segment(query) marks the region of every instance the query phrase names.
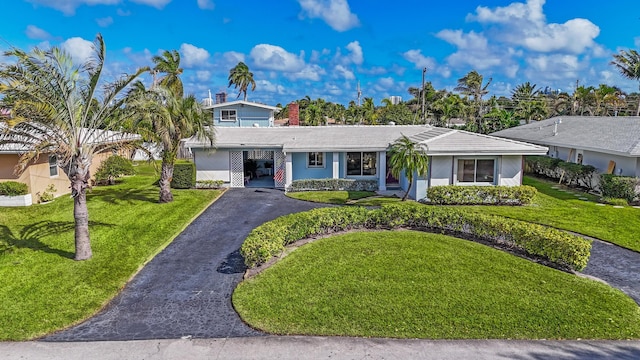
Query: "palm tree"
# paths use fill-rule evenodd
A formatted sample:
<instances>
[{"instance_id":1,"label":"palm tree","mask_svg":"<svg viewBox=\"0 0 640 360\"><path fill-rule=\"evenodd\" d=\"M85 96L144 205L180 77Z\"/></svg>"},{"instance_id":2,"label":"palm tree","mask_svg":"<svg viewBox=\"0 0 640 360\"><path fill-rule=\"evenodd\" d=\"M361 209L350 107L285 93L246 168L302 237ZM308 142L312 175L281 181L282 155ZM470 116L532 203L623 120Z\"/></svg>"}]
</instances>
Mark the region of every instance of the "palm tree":
<instances>
[{"instance_id":1,"label":"palm tree","mask_svg":"<svg viewBox=\"0 0 640 360\"><path fill-rule=\"evenodd\" d=\"M640 81L640 54L635 50L621 50L619 54L614 54L614 60L610 64L615 66L622 75L628 79ZM640 116L640 102L639 100L636 116ZM639 87L640 90L640 84Z\"/></svg>"},{"instance_id":2,"label":"palm tree","mask_svg":"<svg viewBox=\"0 0 640 360\"><path fill-rule=\"evenodd\" d=\"M68 53L56 46L46 51L36 48L28 53L19 49L12 49L4 54L15 59L15 63L3 65L0 69L0 91L5 97L5 105L11 108L13 118L0 120L8 123L0 140L0 144L14 143L31 149L20 156L20 171L45 152L57 156L58 165L65 173L70 181L71 195L74 200L75 242L75 260L85 260L92 257L86 191L89 186L91 161L97 154L110 153L132 139L121 132L105 132L119 128L117 113L125 100L121 95L137 77L148 69L138 69L134 75L125 75L110 84L101 83L101 79L106 51L102 36L98 34L94 40L92 57L80 66L74 66Z\"/></svg>"},{"instance_id":3,"label":"palm tree","mask_svg":"<svg viewBox=\"0 0 640 360\"><path fill-rule=\"evenodd\" d=\"M415 176L426 176L428 169L428 158L426 145L414 142L404 135L391 145L389 152L389 163L391 174L395 177L399 179L403 171L409 184L406 192L401 201L405 201L411 189Z\"/></svg>"},{"instance_id":4,"label":"palm tree","mask_svg":"<svg viewBox=\"0 0 640 360\"><path fill-rule=\"evenodd\" d=\"M235 67L231 69L228 77L229 83L228 87L234 85L234 88L239 88L239 92L237 97L239 98L241 94L244 94L243 100L246 101L247 99L247 92L250 85L253 92L256 88L256 84L253 77L253 73L249 71L248 67L244 62L239 62Z\"/></svg>"},{"instance_id":5,"label":"palm tree","mask_svg":"<svg viewBox=\"0 0 640 360\"><path fill-rule=\"evenodd\" d=\"M484 82L484 76L473 70L458 80L458 84L453 90L458 91L464 95L472 97L474 106L475 107L473 115L478 123L476 128L480 129L480 123L482 116L482 97L490 92L487 89L493 80L490 77L486 84Z\"/></svg>"},{"instance_id":6,"label":"palm tree","mask_svg":"<svg viewBox=\"0 0 640 360\"><path fill-rule=\"evenodd\" d=\"M213 127L208 127L208 118L199 103L192 94L185 97L177 97L172 90L162 86L148 90L138 81L135 93L130 97L127 103L127 115L134 120L134 128L146 139L162 145L161 153L162 161L159 185L160 189L159 198L159 203L165 203L173 201L173 196L170 186L173 175L174 166L180 147L181 139L196 136L200 139L207 139L214 143Z\"/></svg>"},{"instance_id":7,"label":"palm tree","mask_svg":"<svg viewBox=\"0 0 640 360\"><path fill-rule=\"evenodd\" d=\"M512 100L516 102L523 101L530 101L536 98L540 95L540 90L536 89L537 84L532 84L529 82L525 82L525 83L517 85L512 92Z\"/></svg>"},{"instance_id":8,"label":"palm tree","mask_svg":"<svg viewBox=\"0 0 640 360\"><path fill-rule=\"evenodd\" d=\"M151 59L155 65L153 69L154 79L154 86L155 84L155 75L158 73L163 73L166 75L159 79L158 84L171 90L178 97L183 97L183 85L180 76L183 72L183 70L180 66L180 53L176 50L169 51L165 50L162 56L155 56Z\"/></svg>"}]
</instances>

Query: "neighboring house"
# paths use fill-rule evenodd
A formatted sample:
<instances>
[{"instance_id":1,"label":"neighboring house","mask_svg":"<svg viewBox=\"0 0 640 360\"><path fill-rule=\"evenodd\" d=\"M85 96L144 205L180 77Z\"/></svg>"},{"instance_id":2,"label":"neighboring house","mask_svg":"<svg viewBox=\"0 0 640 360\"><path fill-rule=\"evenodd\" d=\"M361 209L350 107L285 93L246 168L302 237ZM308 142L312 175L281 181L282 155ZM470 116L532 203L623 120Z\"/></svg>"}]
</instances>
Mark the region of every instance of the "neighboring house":
<instances>
[{"instance_id":1,"label":"neighboring house","mask_svg":"<svg viewBox=\"0 0 640 360\"><path fill-rule=\"evenodd\" d=\"M20 156L24 153L30 150L23 145L10 144L0 145L0 182L7 181L15 181L27 184L29 191L35 203L38 199L38 193L42 194L50 185L54 186L57 191L53 195L58 196L70 193L70 181L64 172L58 165L58 160L56 156L52 154L42 153L37 160L29 163L23 172L17 175L16 170L19 163ZM96 143L104 143L108 142L138 139L139 135L129 134L125 134L109 131L100 131L95 138ZM112 155L111 153L103 153L94 156L90 170L90 174L94 175L103 160Z\"/></svg>"},{"instance_id":2,"label":"neighboring house","mask_svg":"<svg viewBox=\"0 0 640 360\"><path fill-rule=\"evenodd\" d=\"M225 102L208 106L204 106L204 109L211 109L213 113L214 126L219 127L274 127L274 114L281 108L245 101L239 100L237 101Z\"/></svg>"},{"instance_id":3,"label":"neighboring house","mask_svg":"<svg viewBox=\"0 0 640 360\"><path fill-rule=\"evenodd\" d=\"M418 126L329 126L307 127L216 127L215 152L208 143L193 138L185 140L185 145L193 154L197 172L197 180L221 180L231 187L243 187L250 184L255 176L264 186L286 189L294 180L335 178L376 179L380 191L392 187L407 189L408 185L406 178L394 179L389 173L387 152L394 141L404 135L427 146L430 159L429 172L426 177L416 179L409 195L415 199L425 198L427 187L450 184L469 185L473 184L514 186L522 183L523 155L543 155L547 153L547 148L511 140L457 130L422 125ZM258 169L247 175L246 167L252 161Z\"/></svg>"},{"instance_id":4,"label":"neighboring house","mask_svg":"<svg viewBox=\"0 0 640 360\"><path fill-rule=\"evenodd\" d=\"M640 177L640 117L598 117L576 116L560 116L500 131L491 134L495 136L542 145L549 148L548 156L570 162L595 166L600 173L613 173L617 175Z\"/></svg>"}]
</instances>

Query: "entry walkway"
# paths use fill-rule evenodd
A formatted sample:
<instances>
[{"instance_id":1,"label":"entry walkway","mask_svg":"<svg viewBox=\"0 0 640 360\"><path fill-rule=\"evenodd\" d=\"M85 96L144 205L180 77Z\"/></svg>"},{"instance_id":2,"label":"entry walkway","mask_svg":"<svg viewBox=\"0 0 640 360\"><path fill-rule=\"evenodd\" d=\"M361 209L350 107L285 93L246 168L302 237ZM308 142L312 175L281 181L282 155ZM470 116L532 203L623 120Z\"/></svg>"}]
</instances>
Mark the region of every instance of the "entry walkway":
<instances>
[{"instance_id":1,"label":"entry walkway","mask_svg":"<svg viewBox=\"0 0 640 360\"><path fill-rule=\"evenodd\" d=\"M157 339L178 339L182 337L216 338L263 335L244 324L233 309L230 298L235 287L242 279L245 268L239 249L243 241L252 229L265 222L286 214L309 210L323 205L299 201L284 196L281 190L270 189L230 189L224 194L191 224L165 249L140 271L117 297L100 313L79 325L40 339L46 341L91 341Z\"/></svg>"}]
</instances>

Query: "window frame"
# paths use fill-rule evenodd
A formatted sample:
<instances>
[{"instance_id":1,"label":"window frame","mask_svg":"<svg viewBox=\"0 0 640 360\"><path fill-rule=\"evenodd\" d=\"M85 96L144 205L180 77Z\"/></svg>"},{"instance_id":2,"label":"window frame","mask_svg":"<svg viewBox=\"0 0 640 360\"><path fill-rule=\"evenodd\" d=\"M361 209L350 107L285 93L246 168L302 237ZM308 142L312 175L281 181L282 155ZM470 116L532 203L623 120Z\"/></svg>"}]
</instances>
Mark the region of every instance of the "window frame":
<instances>
[{"instance_id":1,"label":"window frame","mask_svg":"<svg viewBox=\"0 0 640 360\"><path fill-rule=\"evenodd\" d=\"M378 174L378 164L379 166L378 152L374 151L351 151L345 153L345 176L350 177L376 177ZM349 154L359 154L359 163L360 161L359 170L359 174L349 174ZM373 154L374 164L373 170L375 170L373 174L365 174L365 165L364 167L365 159L365 154Z\"/></svg>"},{"instance_id":2,"label":"window frame","mask_svg":"<svg viewBox=\"0 0 640 360\"><path fill-rule=\"evenodd\" d=\"M60 176L59 175L58 164L58 160L56 155L54 153L53 155L49 155L48 161L49 169L49 174L51 178Z\"/></svg>"},{"instance_id":3,"label":"window frame","mask_svg":"<svg viewBox=\"0 0 640 360\"><path fill-rule=\"evenodd\" d=\"M326 166L326 153L324 152L308 152L307 155L307 168L325 168ZM315 154L314 163L316 164L312 164L312 154ZM321 160L319 163L318 159L318 155L320 155Z\"/></svg>"},{"instance_id":4,"label":"window frame","mask_svg":"<svg viewBox=\"0 0 640 360\"><path fill-rule=\"evenodd\" d=\"M456 185L496 185L497 177L498 179L497 173L498 159L494 157L472 157L463 157L456 159ZM491 181L478 181L478 161L493 161L493 170L492 177ZM473 181L463 181L464 173L464 161L473 161Z\"/></svg>"},{"instance_id":5,"label":"window frame","mask_svg":"<svg viewBox=\"0 0 640 360\"><path fill-rule=\"evenodd\" d=\"M220 121L223 122L236 122L237 120L237 109L221 109L220 112ZM225 119L224 115L222 115L226 112L229 114L228 119ZM233 113L233 116L230 115Z\"/></svg>"}]
</instances>

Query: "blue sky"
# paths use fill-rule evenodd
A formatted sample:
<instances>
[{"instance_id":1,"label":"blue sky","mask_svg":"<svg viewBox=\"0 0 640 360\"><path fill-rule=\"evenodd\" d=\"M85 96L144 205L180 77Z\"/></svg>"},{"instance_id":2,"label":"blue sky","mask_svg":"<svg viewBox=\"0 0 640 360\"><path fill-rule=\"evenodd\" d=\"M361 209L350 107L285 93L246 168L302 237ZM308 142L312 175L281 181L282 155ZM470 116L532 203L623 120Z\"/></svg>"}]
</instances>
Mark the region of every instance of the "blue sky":
<instances>
[{"instance_id":1,"label":"blue sky","mask_svg":"<svg viewBox=\"0 0 640 360\"><path fill-rule=\"evenodd\" d=\"M427 67L427 79L438 89L455 87L457 79L474 69L492 80L490 94L508 96L515 86L526 81L545 87L572 92L578 79L581 85L613 84L628 92L637 91L638 83L621 78L609 63L613 54L622 49L640 49L640 7L637 0L598 1L594 0L461 0L456 2L413 0L400 1L364 0L246 0L242 1L218 0L13 0L3 7L7 13L0 24L0 49L63 46L77 61L86 57L96 33L102 33L107 47L107 76L113 78L151 64L151 57L165 50L177 49L181 52L185 90L201 98L225 90L234 99L238 92L226 86L229 69L243 60L253 72L258 86L248 99L274 105L308 96L345 104L357 97L356 87L359 81L363 97L373 97L376 104L392 94L408 99L407 87L420 86L423 67Z\"/></svg>"}]
</instances>

